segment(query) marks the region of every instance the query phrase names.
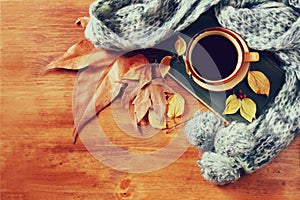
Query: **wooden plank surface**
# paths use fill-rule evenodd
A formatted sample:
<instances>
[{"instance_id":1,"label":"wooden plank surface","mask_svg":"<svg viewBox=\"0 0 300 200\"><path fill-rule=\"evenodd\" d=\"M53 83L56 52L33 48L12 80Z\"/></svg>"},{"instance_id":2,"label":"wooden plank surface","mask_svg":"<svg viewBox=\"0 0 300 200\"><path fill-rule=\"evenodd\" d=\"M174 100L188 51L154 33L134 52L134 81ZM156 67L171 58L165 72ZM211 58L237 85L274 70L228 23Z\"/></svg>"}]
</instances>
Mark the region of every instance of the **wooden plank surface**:
<instances>
[{"instance_id":1,"label":"wooden plank surface","mask_svg":"<svg viewBox=\"0 0 300 200\"><path fill-rule=\"evenodd\" d=\"M80 140L76 145L72 145L71 134L73 127L72 98L74 83L77 73L63 70L52 72L43 76L39 74L43 67L83 37L83 30L74 25L74 20L78 17L88 15L88 8L91 1L83 1L67 0L62 1L28 0L13 0L11 1L1 1L1 125L1 199L165 199L298 199L300 195L300 137L293 141L291 145L267 166L250 175L246 175L234 184L222 187L217 187L206 182L202 177L196 164L200 154L195 148L191 147L177 160L168 166L157 171L136 174L119 171L106 166L100 162L90 154ZM100 113L99 122L116 144L137 151L143 151L143 144L153 148L158 148L177 133L166 134L161 132L156 140L156 147L140 142L127 136L122 136L122 132L113 119L112 106ZM191 112L197 106L190 97L186 97L191 101Z\"/></svg>"}]
</instances>

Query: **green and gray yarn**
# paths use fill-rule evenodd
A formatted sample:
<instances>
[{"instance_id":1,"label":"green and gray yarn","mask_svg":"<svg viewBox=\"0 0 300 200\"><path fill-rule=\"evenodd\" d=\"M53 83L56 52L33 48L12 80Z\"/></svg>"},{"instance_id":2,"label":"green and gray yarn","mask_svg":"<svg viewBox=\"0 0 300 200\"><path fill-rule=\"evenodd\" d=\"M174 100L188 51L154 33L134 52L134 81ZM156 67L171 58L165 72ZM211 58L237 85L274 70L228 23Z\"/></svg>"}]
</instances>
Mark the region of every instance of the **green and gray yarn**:
<instances>
[{"instance_id":1,"label":"green and gray yarn","mask_svg":"<svg viewBox=\"0 0 300 200\"><path fill-rule=\"evenodd\" d=\"M152 47L165 39L177 31L184 29L194 21L204 12L220 1L218 0L191 0L187 1L177 0L98 0L91 4L89 12L90 14L90 21L86 28L85 37L94 43L97 48L102 48L116 50L134 50L136 49Z\"/></svg>"},{"instance_id":2,"label":"green and gray yarn","mask_svg":"<svg viewBox=\"0 0 300 200\"><path fill-rule=\"evenodd\" d=\"M221 185L234 182L244 173L251 173L266 164L287 147L290 143L300 132L300 15L300 0L279 0L275 1L253 0L189 0L107 0L99 0L90 5L90 21L86 29L85 36L99 48L119 50L130 50L151 47L167 38L175 32L182 30L187 27L203 13L214 5L216 16L221 25L237 32L245 38L252 49L273 51L281 62L281 66L285 71L285 83L277 96L266 111L252 123L248 125L232 121L228 126L224 126L221 120L212 113L195 113L194 118L186 125L186 136L193 145L205 151L198 163L205 179L214 184Z\"/></svg>"}]
</instances>

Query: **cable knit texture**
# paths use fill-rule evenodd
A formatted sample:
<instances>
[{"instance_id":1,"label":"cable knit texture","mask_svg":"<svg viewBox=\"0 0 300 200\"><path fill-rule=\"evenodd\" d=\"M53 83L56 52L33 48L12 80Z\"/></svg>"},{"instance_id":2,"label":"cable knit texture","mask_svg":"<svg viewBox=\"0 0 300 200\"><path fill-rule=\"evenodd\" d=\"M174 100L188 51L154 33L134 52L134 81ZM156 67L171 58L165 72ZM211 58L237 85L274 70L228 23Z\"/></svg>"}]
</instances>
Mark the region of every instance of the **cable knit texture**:
<instances>
[{"instance_id":1,"label":"cable knit texture","mask_svg":"<svg viewBox=\"0 0 300 200\"><path fill-rule=\"evenodd\" d=\"M198 162L204 178L214 184L221 185L234 182L240 177L241 173L250 173L258 169L270 161L292 141L300 132L300 88L299 84L300 74L300 20L299 16L300 0L278 0L274 1L256 0L192 0L188 1L184 0L99 0L90 5L90 21L86 29L85 36L94 43L96 47L101 48L119 50L131 50L154 46L176 32L182 30L187 27L203 13L214 6L217 19L222 26L234 30L244 37L251 48L258 50L265 50L272 51L281 62L281 66L285 71L285 82L281 90L269 107L259 118L249 125L233 122L227 128L223 125L219 118L212 114L197 112L194 117L186 126L186 135L190 142L198 148L206 151Z\"/></svg>"}]
</instances>

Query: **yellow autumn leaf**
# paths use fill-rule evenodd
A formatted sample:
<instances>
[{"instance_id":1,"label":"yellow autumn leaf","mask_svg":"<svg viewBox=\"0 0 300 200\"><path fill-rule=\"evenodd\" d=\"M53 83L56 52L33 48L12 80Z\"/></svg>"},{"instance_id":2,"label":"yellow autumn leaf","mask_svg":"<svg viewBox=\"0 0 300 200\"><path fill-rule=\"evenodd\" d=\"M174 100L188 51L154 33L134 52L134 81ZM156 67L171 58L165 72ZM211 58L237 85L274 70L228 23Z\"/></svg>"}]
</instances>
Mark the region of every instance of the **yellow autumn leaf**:
<instances>
[{"instance_id":1,"label":"yellow autumn leaf","mask_svg":"<svg viewBox=\"0 0 300 200\"><path fill-rule=\"evenodd\" d=\"M248 74L248 83L251 89L257 94L264 94L268 96L269 96L270 90L270 82L269 80L262 72L258 71L249 71Z\"/></svg>"},{"instance_id":2,"label":"yellow autumn leaf","mask_svg":"<svg viewBox=\"0 0 300 200\"><path fill-rule=\"evenodd\" d=\"M161 60L160 65L160 70L162 77L165 77L169 71L172 58L174 57L170 56L166 56Z\"/></svg>"},{"instance_id":3,"label":"yellow autumn leaf","mask_svg":"<svg viewBox=\"0 0 300 200\"><path fill-rule=\"evenodd\" d=\"M223 113L224 114L234 114L240 109L241 105L241 99L237 98L238 97L234 94L230 95L226 100L226 107Z\"/></svg>"},{"instance_id":4,"label":"yellow autumn leaf","mask_svg":"<svg viewBox=\"0 0 300 200\"><path fill-rule=\"evenodd\" d=\"M255 118L257 107L256 109L256 104L252 99L248 98L244 98L243 100L242 98L240 112L241 116L247 120L247 121L252 122Z\"/></svg>"},{"instance_id":5,"label":"yellow autumn leaf","mask_svg":"<svg viewBox=\"0 0 300 200\"><path fill-rule=\"evenodd\" d=\"M175 43L175 49L177 53L179 56L183 55L186 51L187 46L185 40L180 36L178 36L178 38L176 42Z\"/></svg>"},{"instance_id":6,"label":"yellow autumn leaf","mask_svg":"<svg viewBox=\"0 0 300 200\"><path fill-rule=\"evenodd\" d=\"M167 126L166 118L160 119L160 118L156 113L154 110L155 109L149 109L148 115L148 119L150 124L153 128L160 129L165 129Z\"/></svg>"},{"instance_id":7,"label":"yellow autumn leaf","mask_svg":"<svg viewBox=\"0 0 300 200\"><path fill-rule=\"evenodd\" d=\"M180 94L176 93L175 94L168 98L168 107L167 116L170 118L175 118L181 116L184 112L185 101L183 97Z\"/></svg>"},{"instance_id":8,"label":"yellow autumn leaf","mask_svg":"<svg viewBox=\"0 0 300 200\"><path fill-rule=\"evenodd\" d=\"M226 107L228 105L230 101L237 99L238 99L236 95L234 94L229 96L228 97L226 100Z\"/></svg>"}]
</instances>

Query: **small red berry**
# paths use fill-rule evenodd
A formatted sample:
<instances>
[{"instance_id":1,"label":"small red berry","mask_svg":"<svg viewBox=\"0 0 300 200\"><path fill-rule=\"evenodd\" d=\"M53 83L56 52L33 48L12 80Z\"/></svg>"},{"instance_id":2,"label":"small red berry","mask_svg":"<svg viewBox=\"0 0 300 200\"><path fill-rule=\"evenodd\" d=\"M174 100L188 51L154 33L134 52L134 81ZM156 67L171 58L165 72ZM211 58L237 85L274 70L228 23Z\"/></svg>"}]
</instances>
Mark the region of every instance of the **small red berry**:
<instances>
[{"instance_id":1,"label":"small red berry","mask_svg":"<svg viewBox=\"0 0 300 200\"><path fill-rule=\"evenodd\" d=\"M246 98L248 96L245 94L244 93L243 98Z\"/></svg>"},{"instance_id":2,"label":"small red berry","mask_svg":"<svg viewBox=\"0 0 300 200\"><path fill-rule=\"evenodd\" d=\"M239 95L239 98L242 99L243 97L243 95Z\"/></svg>"},{"instance_id":3,"label":"small red berry","mask_svg":"<svg viewBox=\"0 0 300 200\"><path fill-rule=\"evenodd\" d=\"M243 92L240 88L238 91L239 95L240 94Z\"/></svg>"}]
</instances>

